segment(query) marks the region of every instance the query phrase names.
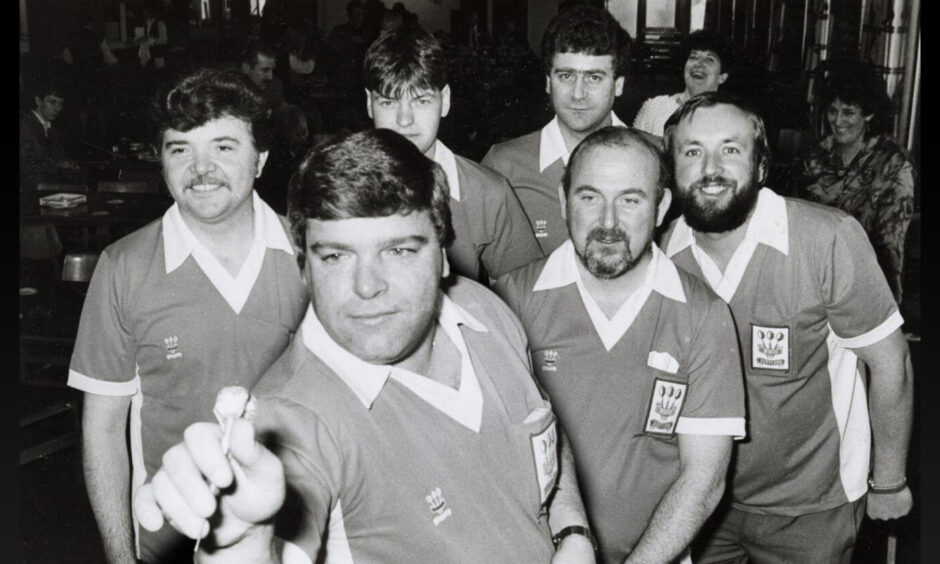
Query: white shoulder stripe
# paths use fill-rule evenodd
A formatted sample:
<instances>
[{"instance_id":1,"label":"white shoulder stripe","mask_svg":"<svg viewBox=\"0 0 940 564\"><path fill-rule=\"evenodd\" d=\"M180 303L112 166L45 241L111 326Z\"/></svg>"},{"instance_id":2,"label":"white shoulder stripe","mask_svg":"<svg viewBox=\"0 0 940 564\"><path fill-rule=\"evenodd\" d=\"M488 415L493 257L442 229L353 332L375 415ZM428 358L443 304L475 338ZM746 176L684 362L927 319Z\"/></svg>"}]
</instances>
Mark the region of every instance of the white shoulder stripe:
<instances>
[{"instance_id":1,"label":"white shoulder stripe","mask_svg":"<svg viewBox=\"0 0 940 564\"><path fill-rule=\"evenodd\" d=\"M904 321L899 311L895 310L893 314L883 321L880 325L864 334L850 338L844 338L839 336L832 330L831 325L829 328L839 345L845 348L859 348L874 344L880 341L902 326Z\"/></svg>"},{"instance_id":2,"label":"white shoulder stripe","mask_svg":"<svg viewBox=\"0 0 940 564\"><path fill-rule=\"evenodd\" d=\"M745 419L741 417L715 418L700 418L680 417L677 423L676 429L676 433L680 434L695 435L705 435L716 436L723 435L730 436L736 440L742 439L746 436L745 425Z\"/></svg>"},{"instance_id":3,"label":"white shoulder stripe","mask_svg":"<svg viewBox=\"0 0 940 564\"><path fill-rule=\"evenodd\" d=\"M67 382L68 386L82 391L100 395L113 396L130 396L136 394L140 387L139 376L127 382L112 382L100 380L92 378L70 369Z\"/></svg>"}]
</instances>

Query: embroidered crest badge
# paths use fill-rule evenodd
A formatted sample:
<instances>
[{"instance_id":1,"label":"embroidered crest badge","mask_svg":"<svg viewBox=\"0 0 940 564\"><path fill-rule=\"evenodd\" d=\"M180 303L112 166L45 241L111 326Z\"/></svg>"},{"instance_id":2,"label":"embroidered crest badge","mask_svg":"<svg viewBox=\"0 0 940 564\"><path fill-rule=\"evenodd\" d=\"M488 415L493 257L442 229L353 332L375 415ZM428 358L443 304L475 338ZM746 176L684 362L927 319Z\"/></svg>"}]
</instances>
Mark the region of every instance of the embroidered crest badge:
<instances>
[{"instance_id":1,"label":"embroidered crest badge","mask_svg":"<svg viewBox=\"0 0 940 564\"><path fill-rule=\"evenodd\" d=\"M687 395L687 384L657 378L654 382L653 391L646 417L645 433L658 435L671 436L675 434L675 428Z\"/></svg>"},{"instance_id":2,"label":"embroidered crest badge","mask_svg":"<svg viewBox=\"0 0 940 564\"><path fill-rule=\"evenodd\" d=\"M172 336L164 339L165 347L167 353L166 355L166 359L173 359L180 358L183 354L179 351L178 336Z\"/></svg>"},{"instance_id":3,"label":"embroidered crest badge","mask_svg":"<svg viewBox=\"0 0 940 564\"><path fill-rule=\"evenodd\" d=\"M789 344L789 327L766 327L752 324L751 347L751 368L768 370L785 371L789 370L790 349Z\"/></svg>"},{"instance_id":4,"label":"embroidered crest badge","mask_svg":"<svg viewBox=\"0 0 940 564\"><path fill-rule=\"evenodd\" d=\"M536 238L544 238L548 236L548 227L547 220L535 220L534 233Z\"/></svg>"},{"instance_id":5,"label":"embroidered crest badge","mask_svg":"<svg viewBox=\"0 0 940 564\"><path fill-rule=\"evenodd\" d=\"M431 511L434 516L432 520L433 524L437 526L443 521L452 515L452 510L448 508L440 487L435 487L425 498Z\"/></svg>"},{"instance_id":6,"label":"embroidered crest badge","mask_svg":"<svg viewBox=\"0 0 940 564\"><path fill-rule=\"evenodd\" d=\"M556 426L553 418L547 427L542 431L531 436L531 443L540 495L540 503L544 504L554 487L558 470L558 460L557 453L558 447Z\"/></svg>"},{"instance_id":7,"label":"embroidered crest badge","mask_svg":"<svg viewBox=\"0 0 940 564\"><path fill-rule=\"evenodd\" d=\"M559 354L557 350L550 350L545 351L543 355L543 361L542 370L548 372L554 372L558 370L556 364L559 358Z\"/></svg>"}]
</instances>

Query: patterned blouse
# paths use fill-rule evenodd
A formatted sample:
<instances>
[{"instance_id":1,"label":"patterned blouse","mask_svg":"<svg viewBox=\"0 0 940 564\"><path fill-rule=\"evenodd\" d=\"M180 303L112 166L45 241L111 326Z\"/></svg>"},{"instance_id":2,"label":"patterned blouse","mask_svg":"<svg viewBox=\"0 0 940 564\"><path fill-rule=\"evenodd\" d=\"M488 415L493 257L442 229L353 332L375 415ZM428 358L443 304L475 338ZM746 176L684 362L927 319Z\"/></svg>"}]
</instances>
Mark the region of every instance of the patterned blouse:
<instances>
[{"instance_id":1,"label":"patterned blouse","mask_svg":"<svg viewBox=\"0 0 940 564\"><path fill-rule=\"evenodd\" d=\"M897 302L901 303L902 293L901 286L905 238L913 212L914 188L912 161L907 152L888 136L875 136L867 140L863 148L847 166L843 162L840 154L834 149L831 135L821 141L804 160L803 169L802 196L807 199L843 209L857 219L866 231Z\"/></svg>"}]
</instances>

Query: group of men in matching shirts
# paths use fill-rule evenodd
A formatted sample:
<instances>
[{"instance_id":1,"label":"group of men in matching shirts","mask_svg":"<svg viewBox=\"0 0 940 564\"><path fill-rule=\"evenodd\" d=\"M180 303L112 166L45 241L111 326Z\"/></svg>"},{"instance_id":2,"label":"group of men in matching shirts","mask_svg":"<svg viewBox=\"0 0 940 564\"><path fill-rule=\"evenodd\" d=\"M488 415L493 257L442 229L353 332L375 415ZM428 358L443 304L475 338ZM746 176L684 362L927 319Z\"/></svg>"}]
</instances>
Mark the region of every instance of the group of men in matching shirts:
<instances>
[{"instance_id":1,"label":"group of men in matching shirts","mask_svg":"<svg viewBox=\"0 0 940 564\"><path fill-rule=\"evenodd\" d=\"M625 126L610 110L623 87L626 35L607 11L584 7L563 12L552 21L543 39L547 89L557 116L542 130L493 147L480 165L450 152L436 137L452 101L439 44L421 29L382 35L366 53L363 72L374 130L344 136L311 150L290 182L287 222L273 213L251 188L267 157L263 100L229 73L207 70L182 80L164 98L160 145L165 177L176 202L163 218L106 249L91 284L70 373L70 384L85 391L84 455L89 494L110 562L161 562L192 554L191 538L202 538L197 557L202 562L594 562L849 562L863 513L880 520L904 516L912 506L904 468L911 423L911 368L898 311L863 231L852 218L833 209L779 196L763 186L769 155L763 122L745 103L715 91L690 99L668 120L663 142ZM251 388L259 400L257 419L234 423L226 452L211 410L216 390L232 383ZM670 204L683 214L657 238ZM123 442L129 412L130 452Z\"/></svg>"}]
</instances>

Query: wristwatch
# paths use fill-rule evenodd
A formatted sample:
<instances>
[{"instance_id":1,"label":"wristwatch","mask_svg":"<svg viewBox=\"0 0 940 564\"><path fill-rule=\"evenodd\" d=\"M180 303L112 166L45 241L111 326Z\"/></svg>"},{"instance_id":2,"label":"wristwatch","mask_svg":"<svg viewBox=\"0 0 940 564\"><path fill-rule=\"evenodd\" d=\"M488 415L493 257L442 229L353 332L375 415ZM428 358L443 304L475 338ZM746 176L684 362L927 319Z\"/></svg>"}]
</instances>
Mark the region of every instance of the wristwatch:
<instances>
[{"instance_id":1,"label":"wristwatch","mask_svg":"<svg viewBox=\"0 0 940 564\"><path fill-rule=\"evenodd\" d=\"M555 548L557 549L560 543L568 536L574 534L579 534L588 538L594 550L597 552L598 548L596 540L589 528L581 526L567 526L554 535L552 539Z\"/></svg>"}]
</instances>

